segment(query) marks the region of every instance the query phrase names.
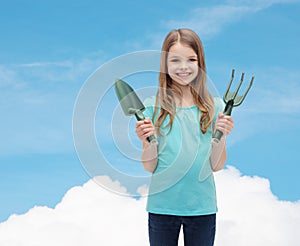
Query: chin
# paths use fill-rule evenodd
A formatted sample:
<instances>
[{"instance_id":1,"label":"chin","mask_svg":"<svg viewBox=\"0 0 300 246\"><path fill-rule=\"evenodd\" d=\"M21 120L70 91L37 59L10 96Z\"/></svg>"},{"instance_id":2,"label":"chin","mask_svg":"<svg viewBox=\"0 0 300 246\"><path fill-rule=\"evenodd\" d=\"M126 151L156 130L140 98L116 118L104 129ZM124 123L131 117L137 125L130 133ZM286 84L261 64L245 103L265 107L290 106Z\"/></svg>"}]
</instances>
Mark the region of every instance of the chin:
<instances>
[{"instance_id":1,"label":"chin","mask_svg":"<svg viewBox=\"0 0 300 246\"><path fill-rule=\"evenodd\" d=\"M191 84L193 80L188 79L190 80L185 80L177 78L175 81L176 83L182 86L187 86Z\"/></svg>"}]
</instances>

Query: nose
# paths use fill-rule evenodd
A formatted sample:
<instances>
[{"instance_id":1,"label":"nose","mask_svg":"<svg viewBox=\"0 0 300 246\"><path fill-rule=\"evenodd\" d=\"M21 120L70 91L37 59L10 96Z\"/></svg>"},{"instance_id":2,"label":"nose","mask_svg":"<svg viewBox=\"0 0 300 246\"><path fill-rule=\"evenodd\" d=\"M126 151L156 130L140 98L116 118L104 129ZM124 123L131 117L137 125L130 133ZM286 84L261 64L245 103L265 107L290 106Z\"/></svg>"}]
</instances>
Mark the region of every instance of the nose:
<instances>
[{"instance_id":1,"label":"nose","mask_svg":"<svg viewBox=\"0 0 300 246\"><path fill-rule=\"evenodd\" d=\"M188 69L188 66L186 62L184 61L183 60L180 64L180 70L183 70L184 71Z\"/></svg>"}]
</instances>

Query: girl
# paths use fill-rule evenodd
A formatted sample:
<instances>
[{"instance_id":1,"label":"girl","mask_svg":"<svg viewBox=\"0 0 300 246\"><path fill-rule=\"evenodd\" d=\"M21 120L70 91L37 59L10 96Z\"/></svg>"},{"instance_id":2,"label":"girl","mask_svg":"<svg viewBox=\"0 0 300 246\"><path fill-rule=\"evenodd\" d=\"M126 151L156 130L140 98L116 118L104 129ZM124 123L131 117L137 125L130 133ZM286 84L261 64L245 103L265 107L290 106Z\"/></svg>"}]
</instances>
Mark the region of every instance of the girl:
<instances>
[{"instance_id":1,"label":"girl","mask_svg":"<svg viewBox=\"0 0 300 246\"><path fill-rule=\"evenodd\" d=\"M162 49L159 79L159 88L156 98L146 100L145 120L136 122L136 131L138 138L142 141L143 149L141 160L146 171L153 173L147 202L149 239L151 246L177 246L181 225L183 228L184 242L186 246L197 245L209 246L214 244L217 205L214 179L211 171L217 171L223 168L226 160L225 138L232 131L234 123L231 117L222 114L223 104L220 99L213 98L209 93L206 87L206 69L203 46L197 34L188 29L172 30L165 38ZM211 146L212 133L218 129L223 132L223 136L218 145ZM157 135L158 145L148 143L147 138L153 134ZM203 172L206 172L203 179Z\"/></svg>"}]
</instances>

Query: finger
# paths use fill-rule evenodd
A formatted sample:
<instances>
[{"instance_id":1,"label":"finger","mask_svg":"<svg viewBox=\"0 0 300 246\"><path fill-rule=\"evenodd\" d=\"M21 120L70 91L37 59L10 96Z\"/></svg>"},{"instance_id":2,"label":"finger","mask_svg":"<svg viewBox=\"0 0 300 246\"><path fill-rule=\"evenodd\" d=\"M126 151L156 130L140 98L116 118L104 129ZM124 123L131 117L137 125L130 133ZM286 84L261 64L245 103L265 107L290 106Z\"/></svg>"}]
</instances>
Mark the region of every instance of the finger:
<instances>
[{"instance_id":1,"label":"finger","mask_svg":"<svg viewBox=\"0 0 300 246\"><path fill-rule=\"evenodd\" d=\"M143 135L145 137L147 137L145 138L152 136L150 135L154 135L154 131L152 130L148 132Z\"/></svg>"},{"instance_id":2,"label":"finger","mask_svg":"<svg viewBox=\"0 0 300 246\"><path fill-rule=\"evenodd\" d=\"M151 120L149 118L145 118L144 121L144 123L149 124L147 123L151 123Z\"/></svg>"},{"instance_id":3,"label":"finger","mask_svg":"<svg viewBox=\"0 0 300 246\"><path fill-rule=\"evenodd\" d=\"M222 133L223 131L223 134L227 135L232 131L233 127L232 125L225 124L221 124L217 126L217 129L221 131Z\"/></svg>"},{"instance_id":4,"label":"finger","mask_svg":"<svg viewBox=\"0 0 300 246\"><path fill-rule=\"evenodd\" d=\"M225 115L223 119L227 121L233 122L233 120L231 116L229 116Z\"/></svg>"},{"instance_id":5,"label":"finger","mask_svg":"<svg viewBox=\"0 0 300 246\"><path fill-rule=\"evenodd\" d=\"M225 115L223 113L219 112L218 115L218 117L216 118L220 119L224 118Z\"/></svg>"},{"instance_id":6,"label":"finger","mask_svg":"<svg viewBox=\"0 0 300 246\"><path fill-rule=\"evenodd\" d=\"M154 127L151 125L141 125L141 126L136 128L136 134L140 137L142 137L146 135L149 135L149 133L151 133L150 135L153 134L154 132Z\"/></svg>"},{"instance_id":7,"label":"finger","mask_svg":"<svg viewBox=\"0 0 300 246\"><path fill-rule=\"evenodd\" d=\"M136 126L139 126L145 124L152 124L151 120L148 118L145 119L140 121L138 121L136 122Z\"/></svg>"},{"instance_id":8,"label":"finger","mask_svg":"<svg viewBox=\"0 0 300 246\"><path fill-rule=\"evenodd\" d=\"M136 128L140 127L141 125L145 124L144 121L137 121L136 124Z\"/></svg>"},{"instance_id":9,"label":"finger","mask_svg":"<svg viewBox=\"0 0 300 246\"><path fill-rule=\"evenodd\" d=\"M224 123L233 124L234 122L231 116L227 116L225 114L223 118L218 118L217 120L218 124L219 122Z\"/></svg>"},{"instance_id":10,"label":"finger","mask_svg":"<svg viewBox=\"0 0 300 246\"><path fill-rule=\"evenodd\" d=\"M148 131L150 129L154 129L153 125L151 124L143 124L138 127L137 128L138 130L143 131Z\"/></svg>"},{"instance_id":11,"label":"finger","mask_svg":"<svg viewBox=\"0 0 300 246\"><path fill-rule=\"evenodd\" d=\"M145 118L145 119L141 121L137 121L136 124L136 133L139 139L143 141L144 140L148 137L152 135L154 135L155 129L150 119L149 118Z\"/></svg>"},{"instance_id":12,"label":"finger","mask_svg":"<svg viewBox=\"0 0 300 246\"><path fill-rule=\"evenodd\" d=\"M154 128L154 127L151 122L147 122L149 123L144 123L139 125L138 128L141 129Z\"/></svg>"},{"instance_id":13,"label":"finger","mask_svg":"<svg viewBox=\"0 0 300 246\"><path fill-rule=\"evenodd\" d=\"M150 132L154 132L154 129L152 128L147 128L143 129L137 129L136 132L138 135L142 136L149 133Z\"/></svg>"},{"instance_id":14,"label":"finger","mask_svg":"<svg viewBox=\"0 0 300 246\"><path fill-rule=\"evenodd\" d=\"M145 139L149 137L150 137L150 136L155 134L151 131L149 132L148 132L139 136L138 136L141 141L147 140Z\"/></svg>"},{"instance_id":15,"label":"finger","mask_svg":"<svg viewBox=\"0 0 300 246\"><path fill-rule=\"evenodd\" d=\"M230 120L226 119L221 119L223 120L219 120L216 124L216 128L221 128L232 129L234 125L234 122Z\"/></svg>"}]
</instances>

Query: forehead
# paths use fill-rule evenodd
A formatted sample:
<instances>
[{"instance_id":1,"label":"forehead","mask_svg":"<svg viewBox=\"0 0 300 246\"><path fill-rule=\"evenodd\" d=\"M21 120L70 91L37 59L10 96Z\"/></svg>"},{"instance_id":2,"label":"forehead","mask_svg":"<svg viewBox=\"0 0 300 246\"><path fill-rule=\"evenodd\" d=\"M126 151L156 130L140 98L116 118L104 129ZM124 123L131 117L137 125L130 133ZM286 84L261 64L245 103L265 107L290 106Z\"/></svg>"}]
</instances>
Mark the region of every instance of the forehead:
<instances>
[{"instance_id":1,"label":"forehead","mask_svg":"<svg viewBox=\"0 0 300 246\"><path fill-rule=\"evenodd\" d=\"M190 46L184 45L180 43L176 43L170 47L168 56L176 56L176 55L185 57L196 56L197 58L197 54L196 53Z\"/></svg>"}]
</instances>

